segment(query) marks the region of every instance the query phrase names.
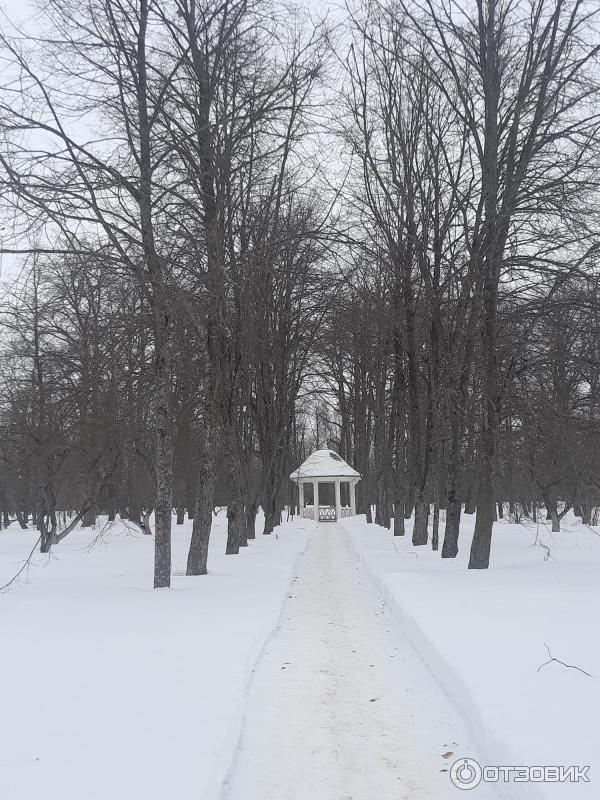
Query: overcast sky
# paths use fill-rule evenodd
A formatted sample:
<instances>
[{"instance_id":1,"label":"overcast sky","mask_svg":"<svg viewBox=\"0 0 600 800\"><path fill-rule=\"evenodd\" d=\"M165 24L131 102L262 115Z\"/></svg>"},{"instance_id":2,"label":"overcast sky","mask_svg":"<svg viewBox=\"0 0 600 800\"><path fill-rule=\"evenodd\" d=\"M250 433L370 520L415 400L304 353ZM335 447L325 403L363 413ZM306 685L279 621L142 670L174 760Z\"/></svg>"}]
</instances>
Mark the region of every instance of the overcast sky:
<instances>
[{"instance_id":1,"label":"overcast sky","mask_svg":"<svg viewBox=\"0 0 600 800\"><path fill-rule=\"evenodd\" d=\"M0 23L3 27L7 25L7 21L28 27L28 23L33 25L39 13L36 8L36 4L30 0L0 0L0 8L2 12ZM314 10L317 16L321 16L326 13L333 23L343 18L344 13L344 0L295 0L296 5L310 8ZM0 254L0 283L15 276L21 260L13 256Z\"/></svg>"}]
</instances>

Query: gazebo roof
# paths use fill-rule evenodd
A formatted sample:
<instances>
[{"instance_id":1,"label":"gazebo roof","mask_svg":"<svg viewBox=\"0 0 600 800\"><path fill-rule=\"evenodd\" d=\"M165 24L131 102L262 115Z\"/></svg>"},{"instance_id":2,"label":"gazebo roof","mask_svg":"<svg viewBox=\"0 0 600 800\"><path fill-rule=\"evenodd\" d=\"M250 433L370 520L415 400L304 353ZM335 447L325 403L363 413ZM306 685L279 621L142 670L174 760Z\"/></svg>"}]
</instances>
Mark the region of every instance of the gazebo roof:
<instances>
[{"instance_id":1,"label":"gazebo roof","mask_svg":"<svg viewBox=\"0 0 600 800\"><path fill-rule=\"evenodd\" d=\"M314 451L298 469L291 473L290 478L292 480L316 478L334 478L338 477L349 478L361 478L360 474L355 470L335 452L327 449Z\"/></svg>"}]
</instances>

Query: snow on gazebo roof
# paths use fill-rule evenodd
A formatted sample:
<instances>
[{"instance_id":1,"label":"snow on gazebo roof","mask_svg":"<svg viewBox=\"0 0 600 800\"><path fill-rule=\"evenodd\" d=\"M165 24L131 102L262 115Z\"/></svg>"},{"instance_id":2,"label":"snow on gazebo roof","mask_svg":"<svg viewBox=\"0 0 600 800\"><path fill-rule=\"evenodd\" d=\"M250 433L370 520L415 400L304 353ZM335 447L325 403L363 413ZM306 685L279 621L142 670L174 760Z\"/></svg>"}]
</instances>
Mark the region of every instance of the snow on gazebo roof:
<instances>
[{"instance_id":1,"label":"snow on gazebo roof","mask_svg":"<svg viewBox=\"0 0 600 800\"><path fill-rule=\"evenodd\" d=\"M314 451L299 468L290 474L290 480L296 480L306 478L332 478L336 477L351 478L361 478L360 474L355 470L335 452L327 449Z\"/></svg>"}]
</instances>

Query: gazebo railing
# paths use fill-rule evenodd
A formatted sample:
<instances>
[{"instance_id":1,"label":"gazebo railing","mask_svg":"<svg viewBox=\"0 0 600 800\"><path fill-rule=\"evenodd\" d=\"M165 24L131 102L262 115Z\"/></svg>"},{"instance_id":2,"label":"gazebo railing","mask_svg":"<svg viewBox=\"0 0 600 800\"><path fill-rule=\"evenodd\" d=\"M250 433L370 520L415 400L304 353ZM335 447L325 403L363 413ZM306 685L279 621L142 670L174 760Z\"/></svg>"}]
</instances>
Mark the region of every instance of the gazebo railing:
<instances>
[{"instance_id":1,"label":"gazebo railing","mask_svg":"<svg viewBox=\"0 0 600 800\"><path fill-rule=\"evenodd\" d=\"M319 521L336 521L337 517L335 508L330 506L319 506ZM314 519L314 506L307 506L300 509L300 516L305 519ZM341 508L340 518L348 518L353 516L351 507L346 506Z\"/></svg>"}]
</instances>

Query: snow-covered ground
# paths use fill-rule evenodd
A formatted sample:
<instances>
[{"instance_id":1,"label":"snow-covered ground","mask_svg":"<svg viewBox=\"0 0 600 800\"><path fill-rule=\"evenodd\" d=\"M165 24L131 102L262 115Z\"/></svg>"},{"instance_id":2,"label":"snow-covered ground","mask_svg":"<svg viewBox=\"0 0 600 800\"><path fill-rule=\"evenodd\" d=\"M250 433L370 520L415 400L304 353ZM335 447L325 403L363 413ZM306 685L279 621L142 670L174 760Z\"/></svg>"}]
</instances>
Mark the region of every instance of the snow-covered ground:
<instances>
[{"instance_id":1,"label":"snow-covered ground","mask_svg":"<svg viewBox=\"0 0 600 800\"><path fill-rule=\"evenodd\" d=\"M280 526L271 537L260 536L237 556L224 556L225 515L222 511L214 524L208 576L187 579L184 575L191 524L174 528L174 574L172 590L152 590L153 540L119 524L103 536L97 531L75 531L56 547L50 557L37 555L22 580L0 595L0 800L165 800L201 800L218 792L239 736L247 684L256 659L279 618L290 585L297 556L305 546L314 524L304 520ZM14 574L33 546L38 534L13 527L0 533L0 586Z\"/></svg>"},{"instance_id":2,"label":"snow-covered ground","mask_svg":"<svg viewBox=\"0 0 600 800\"><path fill-rule=\"evenodd\" d=\"M407 642L355 553L346 532L338 524L320 523L298 563L297 573L278 628L257 665L251 684L243 733L221 800L445 800L463 795L449 783L449 768L459 752L474 752L474 745L455 709ZM478 791L479 800L495 797L489 786Z\"/></svg>"},{"instance_id":3,"label":"snow-covered ground","mask_svg":"<svg viewBox=\"0 0 600 800\"><path fill-rule=\"evenodd\" d=\"M410 543L411 523L403 539L359 517L343 521L355 548L382 591L398 621L431 672L466 719L487 765L590 765L589 783L516 783L501 787L506 797L584 799L600 797L600 638L597 633L600 617L600 528L584 528L572 517L565 518L561 534L550 534L544 525L517 525L499 521L495 526L490 570L469 572L466 568L474 518L464 515L459 558L443 561L427 547L413 548ZM549 659L546 644L553 657L590 673L594 678L555 662L540 667ZM461 751L458 756L470 757L475 754Z\"/></svg>"},{"instance_id":4,"label":"snow-covered ground","mask_svg":"<svg viewBox=\"0 0 600 800\"><path fill-rule=\"evenodd\" d=\"M301 520L281 526L272 537L260 536L236 557L224 556L225 514L219 513L214 527L208 577L185 578L184 571L191 524L174 528L174 577L172 590L152 590L153 540L119 524L107 532L76 530L48 556L35 555L31 566L8 591L0 593L0 800L155 800L171 797L181 800L396 800L448 800L465 794L451 786L448 770L456 758L473 757L484 765L591 765L590 783L481 785L467 797L527 800L591 800L600 786L600 645L597 632L600 609L600 534L567 518L562 534L499 522L496 527L490 571L466 570L473 517L465 517L459 558L452 562L410 544L411 523L403 540L359 517L328 526ZM0 533L0 585L13 575L32 548L37 534L13 527ZM581 670L548 662L547 644L554 657Z\"/></svg>"}]
</instances>

